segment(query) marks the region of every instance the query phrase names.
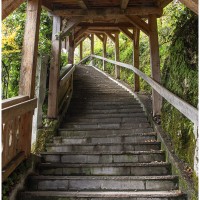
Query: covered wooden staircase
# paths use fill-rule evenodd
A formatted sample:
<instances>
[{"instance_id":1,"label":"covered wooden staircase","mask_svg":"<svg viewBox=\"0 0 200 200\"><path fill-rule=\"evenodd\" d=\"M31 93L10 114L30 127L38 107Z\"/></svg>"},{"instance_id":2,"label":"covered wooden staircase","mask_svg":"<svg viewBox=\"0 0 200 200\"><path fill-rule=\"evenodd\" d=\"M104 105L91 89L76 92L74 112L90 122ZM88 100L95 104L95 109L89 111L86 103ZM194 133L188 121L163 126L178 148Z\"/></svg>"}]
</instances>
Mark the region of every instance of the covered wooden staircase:
<instances>
[{"instance_id":1,"label":"covered wooden staircase","mask_svg":"<svg viewBox=\"0 0 200 200\"><path fill-rule=\"evenodd\" d=\"M37 169L37 173L28 177L27 185L27 189L20 193L19 200L69 200L78 199L96 200L105 199L132 199L136 200L153 199L169 200L175 199L183 200L187 197L179 191L178 177L171 174L171 165L165 159L165 152L161 150L161 144L157 141L157 137L140 104L131 94L122 88L107 77L92 67L86 66L78 66L75 71L74 76L74 92L69 109L59 129L58 136L54 137L53 142L47 145L47 151L41 153L42 160Z\"/></svg>"}]
</instances>

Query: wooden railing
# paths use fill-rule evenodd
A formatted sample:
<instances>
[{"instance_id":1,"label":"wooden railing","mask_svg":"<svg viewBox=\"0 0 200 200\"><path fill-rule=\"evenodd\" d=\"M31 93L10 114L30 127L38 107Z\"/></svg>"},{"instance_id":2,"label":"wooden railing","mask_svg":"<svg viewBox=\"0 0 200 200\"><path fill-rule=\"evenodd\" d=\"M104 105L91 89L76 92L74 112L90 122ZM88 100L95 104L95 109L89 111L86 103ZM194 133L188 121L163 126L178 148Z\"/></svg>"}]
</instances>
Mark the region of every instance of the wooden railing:
<instances>
[{"instance_id":1,"label":"wooden railing","mask_svg":"<svg viewBox=\"0 0 200 200\"><path fill-rule=\"evenodd\" d=\"M7 99L2 101L2 158L2 180L4 181L14 170L22 161L30 155L31 147L32 120L33 114L35 109L37 105L37 98L31 99L27 96L18 96L13 98Z\"/></svg>"},{"instance_id":2,"label":"wooden railing","mask_svg":"<svg viewBox=\"0 0 200 200\"><path fill-rule=\"evenodd\" d=\"M177 109L197 126L198 126L198 110L194 107L183 100L168 90L148 76L138 69L131 65L116 61L112 60L99 56L95 55L91 55L91 58L95 58L100 59L113 64L126 68L131 70L140 77L144 80L155 90L172 105Z\"/></svg>"},{"instance_id":3,"label":"wooden railing","mask_svg":"<svg viewBox=\"0 0 200 200\"><path fill-rule=\"evenodd\" d=\"M60 74L59 86L58 95L58 106L59 104L58 111L59 113L63 112L63 109L67 109L68 105L65 104L69 104L72 95L73 89L73 73L75 69L75 65L69 64L66 69L66 70L62 71L64 72Z\"/></svg>"}]
</instances>

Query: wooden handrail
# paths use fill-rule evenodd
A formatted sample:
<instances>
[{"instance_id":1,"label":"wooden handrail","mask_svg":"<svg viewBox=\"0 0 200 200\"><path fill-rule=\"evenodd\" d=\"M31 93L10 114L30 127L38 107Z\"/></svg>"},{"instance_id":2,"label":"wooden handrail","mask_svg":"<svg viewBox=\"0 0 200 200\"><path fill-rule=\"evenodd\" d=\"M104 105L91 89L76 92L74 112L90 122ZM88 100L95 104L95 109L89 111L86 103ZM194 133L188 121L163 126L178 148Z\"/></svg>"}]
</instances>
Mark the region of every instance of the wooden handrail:
<instances>
[{"instance_id":1,"label":"wooden handrail","mask_svg":"<svg viewBox=\"0 0 200 200\"><path fill-rule=\"evenodd\" d=\"M158 83L138 69L133 66L129 64L126 64L121 62L115 61L95 55L91 55L91 57L103 60L110 63L126 68L131 70L136 74L142 78L144 80L155 90L172 105L177 109L190 120L196 125L198 125L198 110L194 107L180 98L176 95L171 92Z\"/></svg>"},{"instance_id":2,"label":"wooden handrail","mask_svg":"<svg viewBox=\"0 0 200 200\"><path fill-rule=\"evenodd\" d=\"M59 83L59 85L61 88L64 84L70 77L73 73L75 69L75 64L74 66L70 68L71 69L67 71L67 72L62 78Z\"/></svg>"},{"instance_id":3,"label":"wooden handrail","mask_svg":"<svg viewBox=\"0 0 200 200\"><path fill-rule=\"evenodd\" d=\"M60 80L66 75L73 66L72 64L67 64L66 66L61 69L59 79Z\"/></svg>"},{"instance_id":4,"label":"wooden handrail","mask_svg":"<svg viewBox=\"0 0 200 200\"><path fill-rule=\"evenodd\" d=\"M37 107L37 98L33 98L35 99L28 100L6 108L2 109L2 122L4 123L16 117L16 116L23 115L23 114L33 110Z\"/></svg>"},{"instance_id":5,"label":"wooden handrail","mask_svg":"<svg viewBox=\"0 0 200 200\"><path fill-rule=\"evenodd\" d=\"M13 105L19 103L24 102L22 101L27 101L29 98L29 96L20 95L18 96L2 100L2 109Z\"/></svg>"}]
</instances>

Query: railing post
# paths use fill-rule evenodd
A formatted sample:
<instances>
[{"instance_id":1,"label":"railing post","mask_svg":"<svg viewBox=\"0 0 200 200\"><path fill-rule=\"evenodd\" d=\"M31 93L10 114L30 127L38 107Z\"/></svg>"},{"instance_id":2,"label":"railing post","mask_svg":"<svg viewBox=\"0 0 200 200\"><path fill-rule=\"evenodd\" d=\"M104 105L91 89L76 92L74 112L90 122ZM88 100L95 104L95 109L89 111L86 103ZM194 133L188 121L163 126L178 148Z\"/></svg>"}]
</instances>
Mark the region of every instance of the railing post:
<instances>
[{"instance_id":1,"label":"railing post","mask_svg":"<svg viewBox=\"0 0 200 200\"><path fill-rule=\"evenodd\" d=\"M33 98L35 94L35 80L37 61L38 46L39 32L40 19L41 7L41 1L39 0L28 0L27 9L27 17L26 21L24 37L23 46L22 60L20 73L19 92L20 95L26 95L30 97L31 98Z\"/></svg>"},{"instance_id":2,"label":"railing post","mask_svg":"<svg viewBox=\"0 0 200 200\"><path fill-rule=\"evenodd\" d=\"M150 15L149 18L149 22L150 32L149 36L150 44L151 64L151 71L153 80L154 80L159 83L161 82L160 64L159 51L158 37L157 26L157 20L155 15ZM153 112L153 116L160 115L161 113L162 101L162 97L154 90L152 90L152 100Z\"/></svg>"},{"instance_id":3,"label":"railing post","mask_svg":"<svg viewBox=\"0 0 200 200\"><path fill-rule=\"evenodd\" d=\"M138 70L139 68L139 40L140 30L138 28L134 28L133 31L133 66L137 68ZM139 92L140 88L140 84L139 77L138 75L134 73L134 90L135 92Z\"/></svg>"},{"instance_id":4,"label":"railing post","mask_svg":"<svg viewBox=\"0 0 200 200\"><path fill-rule=\"evenodd\" d=\"M91 34L91 54L94 54L94 34ZM94 59L92 59L91 63L93 67L94 64L94 60L93 62Z\"/></svg>"},{"instance_id":5,"label":"railing post","mask_svg":"<svg viewBox=\"0 0 200 200\"><path fill-rule=\"evenodd\" d=\"M106 58L107 57L106 54L106 46L107 40L107 36L108 35L104 34L103 39L103 57ZM103 71L105 71L106 67L106 62L107 61L103 60Z\"/></svg>"},{"instance_id":6,"label":"railing post","mask_svg":"<svg viewBox=\"0 0 200 200\"><path fill-rule=\"evenodd\" d=\"M68 64L74 64L74 32L72 29L71 35L69 37L69 42L68 57Z\"/></svg>"},{"instance_id":7,"label":"railing post","mask_svg":"<svg viewBox=\"0 0 200 200\"><path fill-rule=\"evenodd\" d=\"M83 47L82 49L83 45L83 42L81 40L80 45L80 62L83 58Z\"/></svg>"},{"instance_id":8,"label":"railing post","mask_svg":"<svg viewBox=\"0 0 200 200\"><path fill-rule=\"evenodd\" d=\"M115 61L120 61L119 56L119 34L117 33L115 33ZM116 65L115 66L115 77L118 79L120 79L120 67Z\"/></svg>"},{"instance_id":9,"label":"railing post","mask_svg":"<svg viewBox=\"0 0 200 200\"><path fill-rule=\"evenodd\" d=\"M50 67L49 89L48 100L48 114L47 112L48 118L57 118L58 110L58 83L59 79L60 63L61 45L61 39L56 36L56 34L60 32L61 28L61 18L58 16L53 16L53 21L52 40L52 57Z\"/></svg>"}]
</instances>

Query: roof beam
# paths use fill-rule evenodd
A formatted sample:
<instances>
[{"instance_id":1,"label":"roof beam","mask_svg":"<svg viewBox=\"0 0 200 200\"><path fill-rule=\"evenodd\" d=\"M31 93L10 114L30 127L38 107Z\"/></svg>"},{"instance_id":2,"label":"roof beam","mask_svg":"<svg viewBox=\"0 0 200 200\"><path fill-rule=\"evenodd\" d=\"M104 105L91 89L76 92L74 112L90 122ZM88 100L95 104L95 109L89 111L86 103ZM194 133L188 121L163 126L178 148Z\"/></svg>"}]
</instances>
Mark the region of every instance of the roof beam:
<instances>
[{"instance_id":1,"label":"roof beam","mask_svg":"<svg viewBox=\"0 0 200 200\"><path fill-rule=\"evenodd\" d=\"M81 22L82 18L83 17L72 17L72 18L68 20L65 26L65 27L61 32L60 37L62 38L66 36L67 36L67 35L75 26Z\"/></svg>"},{"instance_id":2,"label":"roof beam","mask_svg":"<svg viewBox=\"0 0 200 200\"><path fill-rule=\"evenodd\" d=\"M24 2L24 0L2 0L2 20L4 19L10 14Z\"/></svg>"},{"instance_id":3,"label":"roof beam","mask_svg":"<svg viewBox=\"0 0 200 200\"><path fill-rule=\"evenodd\" d=\"M187 7L198 15L198 0L178 0L185 5Z\"/></svg>"},{"instance_id":4,"label":"roof beam","mask_svg":"<svg viewBox=\"0 0 200 200\"><path fill-rule=\"evenodd\" d=\"M129 0L121 0L121 9L125 10L127 8Z\"/></svg>"},{"instance_id":5,"label":"roof beam","mask_svg":"<svg viewBox=\"0 0 200 200\"><path fill-rule=\"evenodd\" d=\"M82 9L87 9L87 6L85 2L83 1L85 0L77 0L79 5Z\"/></svg>"},{"instance_id":6,"label":"roof beam","mask_svg":"<svg viewBox=\"0 0 200 200\"><path fill-rule=\"evenodd\" d=\"M137 16L126 16L130 23L131 23L135 26L141 30L146 34L149 35L149 25L139 17Z\"/></svg>"},{"instance_id":7,"label":"roof beam","mask_svg":"<svg viewBox=\"0 0 200 200\"><path fill-rule=\"evenodd\" d=\"M174 0L163 0L161 1L160 1L158 6L160 6L162 8L166 7L167 5L173 1Z\"/></svg>"},{"instance_id":8,"label":"roof beam","mask_svg":"<svg viewBox=\"0 0 200 200\"><path fill-rule=\"evenodd\" d=\"M104 41L104 37L100 34L99 33L95 33L95 34L101 41L102 43Z\"/></svg>"},{"instance_id":9,"label":"roof beam","mask_svg":"<svg viewBox=\"0 0 200 200\"><path fill-rule=\"evenodd\" d=\"M110 32L106 32L106 34L115 44L115 36L113 36Z\"/></svg>"},{"instance_id":10,"label":"roof beam","mask_svg":"<svg viewBox=\"0 0 200 200\"><path fill-rule=\"evenodd\" d=\"M133 40L134 36L133 37L133 33L131 33L128 29L123 27L119 27L119 28L121 31L122 32L131 40Z\"/></svg>"},{"instance_id":11,"label":"roof beam","mask_svg":"<svg viewBox=\"0 0 200 200\"><path fill-rule=\"evenodd\" d=\"M130 7L125 10L121 10L121 8L113 8L95 9L90 9L84 10L86 9L55 9L52 13L55 15L66 17L67 16L71 16L69 17L76 16L89 16L91 19L91 17L108 16L113 16L115 17L127 15L133 15L146 16L152 14L160 16L162 15L162 8L156 7Z\"/></svg>"},{"instance_id":12,"label":"roof beam","mask_svg":"<svg viewBox=\"0 0 200 200\"><path fill-rule=\"evenodd\" d=\"M84 27L82 28L78 31L75 33L75 39L80 39L78 38L82 37L82 35L84 35L88 28L89 27Z\"/></svg>"},{"instance_id":13,"label":"roof beam","mask_svg":"<svg viewBox=\"0 0 200 200\"><path fill-rule=\"evenodd\" d=\"M83 37L76 42L75 43L75 48L88 37L89 34L85 34Z\"/></svg>"},{"instance_id":14,"label":"roof beam","mask_svg":"<svg viewBox=\"0 0 200 200\"><path fill-rule=\"evenodd\" d=\"M112 29L118 27L123 27L132 28L133 26L133 24L129 22L117 23L107 23L99 22L101 23L96 22L92 23L84 22L79 23L77 26L84 27L86 27L98 29L104 28L108 29Z\"/></svg>"}]
</instances>

